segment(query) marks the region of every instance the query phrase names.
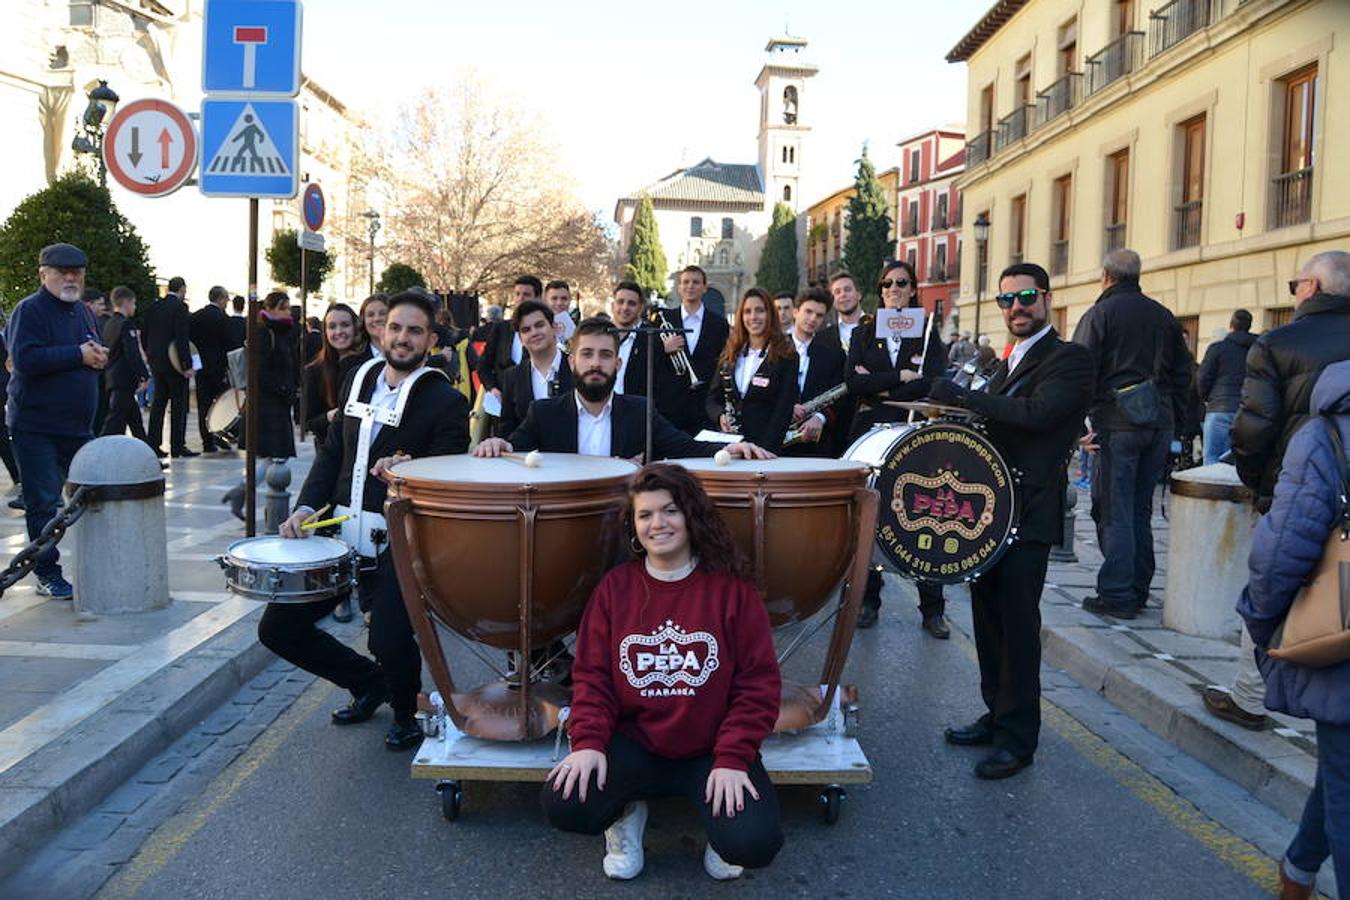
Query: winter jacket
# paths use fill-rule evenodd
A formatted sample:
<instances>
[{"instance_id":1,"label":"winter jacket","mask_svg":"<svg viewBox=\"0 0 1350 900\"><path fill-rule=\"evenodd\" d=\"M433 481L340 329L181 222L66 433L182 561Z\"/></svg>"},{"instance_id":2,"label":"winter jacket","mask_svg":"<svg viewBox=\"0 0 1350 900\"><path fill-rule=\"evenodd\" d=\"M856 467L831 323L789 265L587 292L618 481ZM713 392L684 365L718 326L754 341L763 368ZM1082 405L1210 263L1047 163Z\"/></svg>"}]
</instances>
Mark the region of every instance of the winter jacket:
<instances>
[{"instance_id":1,"label":"winter jacket","mask_svg":"<svg viewBox=\"0 0 1350 900\"><path fill-rule=\"evenodd\" d=\"M1198 388L1207 413L1234 413L1238 408L1242 384L1246 374L1246 358L1250 348L1256 340L1256 336L1248 332L1232 331L1222 340L1212 343L1206 351L1198 372Z\"/></svg>"},{"instance_id":2,"label":"winter jacket","mask_svg":"<svg viewBox=\"0 0 1350 900\"><path fill-rule=\"evenodd\" d=\"M1240 405L1232 427L1231 446L1238 475L1255 492L1258 512L1268 510L1286 446L1307 417L1313 385L1326 366L1350 358L1350 296L1317 294L1300 303L1290 324L1258 336L1248 355Z\"/></svg>"},{"instance_id":3,"label":"winter jacket","mask_svg":"<svg viewBox=\"0 0 1350 900\"><path fill-rule=\"evenodd\" d=\"M100 372L83 364L81 344L99 340L98 327L94 316L83 303L63 301L42 287L37 292L21 301L12 314L7 333L13 371L8 387L7 424L11 431L15 430L74 437L92 437L92 422L98 405Z\"/></svg>"},{"instance_id":4,"label":"winter jacket","mask_svg":"<svg viewBox=\"0 0 1350 900\"><path fill-rule=\"evenodd\" d=\"M1269 709L1332 724L1350 725L1350 661L1323 668L1305 667L1275 660L1264 652L1302 585L1319 563L1327 539L1339 517L1340 472L1324 415L1334 420L1343 444L1350 445L1350 360L1330 365L1313 388L1311 409L1318 415L1308 419L1289 442L1269 513L1256 524L1249 561L1249 583L1236 604L1258 649L1255 656L1266 682L1265 704Z\"/></svg>"}]
</instances>

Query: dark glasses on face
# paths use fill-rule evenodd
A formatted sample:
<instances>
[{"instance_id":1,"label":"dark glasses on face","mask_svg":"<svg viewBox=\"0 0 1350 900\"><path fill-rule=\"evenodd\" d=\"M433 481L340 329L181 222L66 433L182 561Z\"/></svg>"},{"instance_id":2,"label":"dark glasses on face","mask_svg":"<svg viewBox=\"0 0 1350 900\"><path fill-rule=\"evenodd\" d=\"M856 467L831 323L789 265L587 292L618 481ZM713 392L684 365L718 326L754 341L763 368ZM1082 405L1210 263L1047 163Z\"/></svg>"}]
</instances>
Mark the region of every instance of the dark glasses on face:
<instances>
[{"instance_id":1,"label":"dark glasses on face","mask_svg":"<svg viewBox=\"0 0 1350 900\"><path fill-rule=\"evenodd\" d=\"M1022 291L997 294L994 298L999 308L1004 309L1012 308L1015 302L1025 306L1031 306L1037 301L1041 292L1037 289L1027 289Z\"/></svg>"},{"instance_id":2,"label":"dark glasses on face","mask_svg":"<svg viewBox=\"0 0 1350 900\"><path fill-rule=\"evenodd\" d=\"M880 281L880 288L884 290L893 287L891 286L902 288L908 287L910 283L909 279L900 278L895 279L888 279Z\"/></svg>"},{"instance_id":3,"label":"dark glasses on face","mask_svg":"<svg viewBox=\"0 0 1350 900\"><path fill-rule=\"evenodd\" d=\"M1314 280L1307 278L1297 278L1289 281L1288 284L1289 292L1291 296L1296 296L1299 285L1304 282Z\"/></svg>"}]
</instances>

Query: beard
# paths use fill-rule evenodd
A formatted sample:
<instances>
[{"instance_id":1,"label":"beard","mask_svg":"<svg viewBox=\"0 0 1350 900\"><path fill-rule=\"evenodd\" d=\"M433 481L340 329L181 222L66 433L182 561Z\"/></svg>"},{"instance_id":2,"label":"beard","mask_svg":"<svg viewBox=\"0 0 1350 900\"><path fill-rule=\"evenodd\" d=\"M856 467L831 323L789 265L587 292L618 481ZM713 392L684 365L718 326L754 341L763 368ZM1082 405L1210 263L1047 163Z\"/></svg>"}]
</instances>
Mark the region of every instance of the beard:
<instances>
[{"instance_id":1,"label":"beard","mask_svg":"<svg viewBox=\"0 0 1350 900\"><path fill-rule=\"evenodd\" d=\"M1047 324L1048 319L1034 314L1029 314L1024 318L1012 318L1008 323L1009 332L1016 337L1028 337L1037 333Z\"/></svg>"},{"instance_id":2,"label":"beard","mask_svg":"<svg viewBox=\"0 0 1350 900\"><path fill-rule=\"evenodd\" d=\"M414 353L404 359L400 359L395 356L393 352L395 348L390 348L386 353L385 357L386 363L397 371L406 372L414 371L422 365L425 359L425 353L420 355Z\"/></svg>"},{"instance_id":3,"label":"beard","mask_svg":"<svg viewBox=\"0 0 1350 900\"><path fill-rule=\"evenodd\" d=\"M589 402L600 402L606 399L612 392L617 380L617 372L606 374L592 370L580 376L575 373L576 389L583 399ZM596 382L588 377L595 374L602 375L602 381Z\"/></svg>"},{"instance_id":4,"label":"beard","mask_svg":"<svg viewBox=\"0 0 1350 900\"><path fill-rule=\"evenodd\" d=\"M74 303L80 301L83 293L80 288L69 286L63 286L57 295L60 300L67 303Z\"/></svg>"}]
</instances>

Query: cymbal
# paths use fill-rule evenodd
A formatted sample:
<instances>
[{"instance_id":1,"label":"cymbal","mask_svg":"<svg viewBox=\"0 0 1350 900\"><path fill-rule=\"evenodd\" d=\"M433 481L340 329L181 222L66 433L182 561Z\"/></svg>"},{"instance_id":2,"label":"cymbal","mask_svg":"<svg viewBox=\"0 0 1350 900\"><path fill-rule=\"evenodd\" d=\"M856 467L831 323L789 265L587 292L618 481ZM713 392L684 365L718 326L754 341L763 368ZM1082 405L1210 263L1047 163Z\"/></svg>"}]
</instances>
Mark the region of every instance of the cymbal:
<instances>
[{"instance_id":1,"label":"cymbal","mask_svg":"<svg viewBox=\"0 0 1350 900\"><path fill-rule=\"evenodd\" d=\"M894 407L917 413L931 419L943 418L968 420L974 418L974 413L964 408L927 401L889 401L882 401L885 406Z\"/></svg>"}]
</instances>

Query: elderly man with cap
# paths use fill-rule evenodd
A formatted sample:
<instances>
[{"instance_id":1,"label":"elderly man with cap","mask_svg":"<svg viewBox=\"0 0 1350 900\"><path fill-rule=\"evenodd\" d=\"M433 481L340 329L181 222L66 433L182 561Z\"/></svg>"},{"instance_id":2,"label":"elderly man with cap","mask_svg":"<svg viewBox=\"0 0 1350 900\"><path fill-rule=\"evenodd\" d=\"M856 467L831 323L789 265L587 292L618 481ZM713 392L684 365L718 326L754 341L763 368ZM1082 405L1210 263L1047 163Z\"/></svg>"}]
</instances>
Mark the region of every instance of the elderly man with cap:
<instances>
[{"instance_id":1,"label":"elderly man with cap","mask_svg":"<svg viewBox=\"0 0 1350 900\"><path fill-rule=\"evenodd\" d=\"M73 455L92 437L92 424L98 404L100 371L105 367L109 355L98 339L98 325L92 313L81 301L88 259L84 252L71 245L58 243L42 248L39 259L40 289L19 303L10 320L8 334L13 374L8 389L7 421L24 489L28 537L34 540L54 516ZM58 599L72 599L73 588L63 577L55 548L38 557L34 570L39 582L38 593Z\"/></svg>"}]
</instances>

